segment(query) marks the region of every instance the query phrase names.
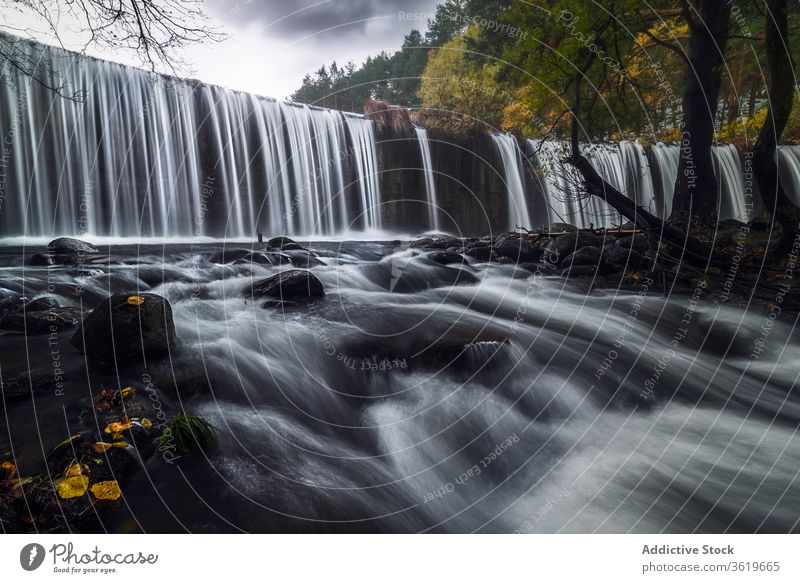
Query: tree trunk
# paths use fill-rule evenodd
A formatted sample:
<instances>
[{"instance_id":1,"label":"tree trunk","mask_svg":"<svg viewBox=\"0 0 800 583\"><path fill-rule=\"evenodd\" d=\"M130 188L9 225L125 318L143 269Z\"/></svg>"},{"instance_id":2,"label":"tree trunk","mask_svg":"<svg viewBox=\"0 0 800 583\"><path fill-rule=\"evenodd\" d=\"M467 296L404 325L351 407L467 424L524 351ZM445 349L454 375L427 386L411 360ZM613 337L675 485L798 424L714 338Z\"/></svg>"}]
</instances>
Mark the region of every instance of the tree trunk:
<instances>
[{"instance_id":1,"label":"tree trunk","mask_svg":"<svg viewBox=\"0 0 800 583\"><path fill-rule=\"evenodd\" d=\"M769 80L767 89L768 109L765 120L753 149L753 168L765 208L783 228L783 238L778 250L785 250L787 242L790 246L797 232L800 219L800 210L787 197L778 180L778 166L776 160L776 148L786 127L792 109L794 93L794 69L788 46L787 23L787 0L766 0L766 17L765 40Z\"/></svg>"},{"instance_id":2,"label":"tree trunk","mask_svg":"<svg viewBox=\"0 0 800 583\"><path fill-rule=\"evenodd\" d=\"M731 4L717 0L684 0L684 14L689 26L690 33L688 63L685 79L685 87L682 106L685 124L681 146L677 180L675 185L671 218L687 224L697 216L701 222L715 221L717 206L717 182L714 174L711 148L713 141L725 48L727 43Z\"/></svg>"}]
</instances>

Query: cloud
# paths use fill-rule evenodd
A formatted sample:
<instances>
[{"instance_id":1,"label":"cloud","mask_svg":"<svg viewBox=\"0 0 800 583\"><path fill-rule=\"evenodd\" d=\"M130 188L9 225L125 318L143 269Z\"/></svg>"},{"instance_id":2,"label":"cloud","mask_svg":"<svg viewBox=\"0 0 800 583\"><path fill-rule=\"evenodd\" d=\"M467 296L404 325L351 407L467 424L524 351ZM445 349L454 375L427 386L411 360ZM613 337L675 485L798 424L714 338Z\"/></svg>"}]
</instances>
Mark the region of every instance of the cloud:
<instances>
[{"instance_id":1,"label":"cloud","mask_svg":"<svg viewBox=\"0 0 800 583\"><path fill-rule=\"evenodd\" d=\"M437 0L238 0L232 3L228 0L206 0L206 7L218 18L236 25L248 25L257 24L263 27L264 34L285 39L311 37L322 40L331 36L342 37L362 36L373 29L376 21L385 21L387 30L393 24L396 28L399 22L406 28L426 29L427 23L426 15L433 13ZM405 16L413 13L421 13L412 19Z\"/></svg>"}]
</instances>

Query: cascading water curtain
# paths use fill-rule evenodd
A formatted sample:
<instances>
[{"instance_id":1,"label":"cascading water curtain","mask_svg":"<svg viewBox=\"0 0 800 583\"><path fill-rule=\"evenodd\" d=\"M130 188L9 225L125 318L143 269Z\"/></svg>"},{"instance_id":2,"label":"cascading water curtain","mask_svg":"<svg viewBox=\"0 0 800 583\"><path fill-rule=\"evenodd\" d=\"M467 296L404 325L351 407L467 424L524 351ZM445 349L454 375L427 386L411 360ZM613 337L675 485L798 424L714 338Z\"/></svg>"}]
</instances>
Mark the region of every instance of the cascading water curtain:
<instances>
[{"instance_id":1,"label":"cascading water curtain","mask_svg":"<svg viewBox=\"0 0 800 583\"><path fill-rule=\"evenodd\" d=\"M516 227L530 227L530 215L526 198L524 177L521 152L515 137L509 134L493 134L492 138L499 152L503 166L504 176L504 182L506 187L508 204L508 229L512 230Z\"/></svg>"},{"instance_id":2,"label":"cascading water curtain","mask_svg":"<svg viewBox=\"0 0 800 583\"><path fill-rule=\"evenodd\" d=\"M433 167L430 144L427 130L420 127L415 127L416 135L419 143L425 181L430 229L436 231L440 230L439 212L437 199L436 184Z\"/></svg>"},{"instance_id":3,"label":"cascading water curtain","mask_svg":"<svg viewBox=\"0 0 800 583\"><path fill-rule=\"evenodd\" d=\"M0 154L1 182L0 231L5 236L92 235L118 237L184 237L203 236L253 239L257 230L290 235L343 234L354 228L380 229L380 184L375 132L371 120L303 105L281 104L269 99L193 82L186 82L4 36L33 62L38 62L46 82L79 99L66 99L5 63L0 88L0 127L6 147Z\"/></svg>"}]
</instances>

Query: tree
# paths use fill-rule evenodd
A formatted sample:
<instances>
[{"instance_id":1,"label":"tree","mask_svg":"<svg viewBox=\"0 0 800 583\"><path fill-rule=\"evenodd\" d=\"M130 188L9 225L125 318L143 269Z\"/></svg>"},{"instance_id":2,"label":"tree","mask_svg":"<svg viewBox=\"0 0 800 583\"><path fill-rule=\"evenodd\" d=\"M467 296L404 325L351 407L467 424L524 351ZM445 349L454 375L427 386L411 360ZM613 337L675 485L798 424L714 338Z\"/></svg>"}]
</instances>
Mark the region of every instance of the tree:
<instances>
[{"instance_id":1,"label":"tree","mask_svg":"<svg viewBox=\"0 0 800 583\"><path fill-rule=\"evenodd\" d=\"M671 218L689 224L696 218L705 221L715 220L717 204L716 198L717 186L711 149L714 139L715 123L731 13L731 3L714 0L682 0L682 14L689 27L689 48L687 57L682 108L685 122L685 128L682 138L677 180L674 191Z\"/></svg>"},{"instance_id":2,"label":"tree","mask_svg":"<svg viewBox=\"0 0 800 583\"><path fill-rule=\"evenodd\" d=\"M207 25L208 19L202 8L202 0L83 0L79 2L65 2L57 0L0 0L0 5L5 13L16 12L26 17L33 17L41 21L60 44L64 30L71 21L77 23L84 40L83 52L92 46L107 49L122 49L136 53L144 66L154 71L161 70L175 74L184 69L185 65L178 55L180 49L188 45L222 40L224 35ZM29 76L35 82L72 99L80 99L81 95L62 85L53 85L49 78L15 40L1 36L0 41L0 57L10 66ZM30 35L30 28L19 29L6 24L6 28L20 34Z\"/></svg>"},{"instance_id":3,"label":"tree","mask_svg":"<svg viewBox=\"0 0 800 583\"><path fill-rule=\"evenodd\" d=\"M779 250L788 250L797 234L800 211L787 197L778 179L778 167L776 161L776 150L791 115L795 91L795 81L794 68L789 47L788 32L788 13L787 0L765 0L763 4L764 8L766 25L764 41L769 78L767 90L767 113L753 149L753 167L765 209L772 214L783 227L783 237Z\"/></svg>"}]
</instances>

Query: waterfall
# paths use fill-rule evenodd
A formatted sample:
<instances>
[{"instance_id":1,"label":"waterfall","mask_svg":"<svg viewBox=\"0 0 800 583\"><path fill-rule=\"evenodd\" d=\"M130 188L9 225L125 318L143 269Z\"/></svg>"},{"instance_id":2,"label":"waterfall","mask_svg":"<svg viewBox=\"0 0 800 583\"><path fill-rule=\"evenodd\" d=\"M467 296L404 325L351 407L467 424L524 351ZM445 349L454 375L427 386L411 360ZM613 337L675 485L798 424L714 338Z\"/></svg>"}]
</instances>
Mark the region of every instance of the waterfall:
<instances>
[{"instance_id":1,"label":"waterfall","mask_svg":"<svg viewBox=\"0 0 800 583\"><path fill-rule=\"evenodd\" d=\"M416 135L419 143L425 179L429 219L429 225L432 230L439 231L440 229L436 188L430 145L428 134L426 129L415 126Z\"/></svg>"},{"instance_id":2,"label":"waterfall","mask_svg":"<svg viewBox=\"0 0 800 583\"><path fill-rule=\"evenodd\" d=\"M778 165L779 173L779 179L786 194L796 206L800 206L800 146L795 145L793 146L779 146L776 153L776 161Z\"/></svg>"},{"instance_id":3,"label":"waterfall","mask_svg":"<svg viewBox=\"0 0 800 583\"><path fill-rule=\"evenodd\" d=\"M678 171L679 159L679 148L674 145L669 145L659 142L651 147L650 151L652 164L659 177L658 184L658 193L657 197L658 203L658 216L662 218L668 217L671 212L674 186Z\"/></svg>"},{"instance_id":4,"label":"waterfall","mask_svg":"<svg viewBox=\"0 0 800 583\"><path fill-rule=\"evenodd\" d=\"M380 229L380 191L375 131L371 120L303 105L289 104L193 81L183 81L6 36L2 39L39 66L39 74L47 84L65 87L64 94L84 93L85 99L72 100L59 96L5 62L0 81L0 134L6 145L0 152L0 231L5 236L90 235L120 237L179 237L200 236L252 238L256 230L289 235L340 234L356 228Z\"/></svg>"},{"instance_id":5,"label":"waterfall","mask_svg":"<svg viewBox=\"0 0 800 583\"><path fill-rule=\"evenodd\" d=\"M524 178L521 152L513 135L509 134L493 134L492 138L499 152L503 167L508 204L508 228L513 229L517 226L530 226L530 216L525 194Z\"/></svg>"}]
</instances>

